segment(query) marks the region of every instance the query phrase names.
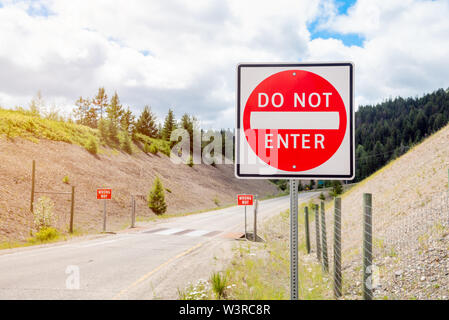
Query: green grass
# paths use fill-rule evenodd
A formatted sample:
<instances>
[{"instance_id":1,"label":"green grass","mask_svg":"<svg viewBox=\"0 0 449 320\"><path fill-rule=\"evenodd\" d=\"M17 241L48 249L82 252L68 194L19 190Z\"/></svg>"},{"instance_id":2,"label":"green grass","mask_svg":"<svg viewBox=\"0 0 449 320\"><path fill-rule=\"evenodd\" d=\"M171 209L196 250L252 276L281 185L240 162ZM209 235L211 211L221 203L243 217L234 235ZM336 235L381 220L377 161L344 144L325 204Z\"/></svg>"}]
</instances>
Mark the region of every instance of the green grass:
<instances>
[{"instance_id":1,"label":"green grass","mask_svg":"<svg viewBox=\"0 0 449 320\"><path fill-rule=\"evenodd\" d=\"M56 141L60 141L79 145L84 147L90 137L96 137L98 133L94 129L81 125L59 121L51 120L31 115L30 113L23 111L9 110L0 108L0 135L3 134L9 139L13 139L16 137L20 137L37 143L39 139L46 139Z\"/></svg>"},{"instance_id":2,"label":"green grass","mask_svg":"<svg viewBox=\"0 0 449 320\"><path fill-rule=\"evenodd\" d=\"M57 242L62 241L67 241L73 238L86 235L86 233L76 228L72 234L63 233L56 230L44 231L40 233L39 232L29 238L25 241L12 241L6 240L0 241L0 250L18 248L23 247L27 247L31 246Z\"/></svg>"},{"instance_id":3,"label":"green grass","mask_svg":"<svg viewBox=\"0 0 449 320\"><path fill-rule=\"evenodd\" d=\"M60 234L55 228L51 227L45 227L47 228L43 228L37 232L34 236L28 239L28 242L32 244L40 244L58 241L61 235Z\"/></svg>"},{"instance_id":4,"label":"green grass","mask_svg":"<svg viewBox=\"0 0 449 320\"><path fill-rule=\"evenodd\" d=\"M227 276L226 274L222 274L218 272L214 272L211 276L210 281L212 285L212 289L215 294L217 299L221 299L226 297L226 291L228 283Z\"/></svg>"},{"instance_id":5,"label":"green grass","mask_svg":"<svg viewBox=\"0 0 449 320\"><path fill-rule=\"evenodd\" d=\"M13 140L18 137L29 140L36 143L41 139L64 142L81 146L93 154L97 153L97 146L94 151L86 146L92 145L92 143L98 141L100 146L108 146L113 149L121 145L125 145L126 152L131 153L138 152L139 148L133 143L128 147L124 141L124 133L120 132L118 138L118 143L113 144L109 141L102 141L98 130L83 125L67 122L48 119L34 115L30 112L23 110L12 110L0 108L0 136L4 136L8 139ZM164 140L151 138L142 134L136 134L134 140L151 145L163 154L170 155L170 142ZM118 153L113 150L107 153L113 155ZM98 150L99 153L105 153L105 150Z\"/></svg>"}]
</instances>

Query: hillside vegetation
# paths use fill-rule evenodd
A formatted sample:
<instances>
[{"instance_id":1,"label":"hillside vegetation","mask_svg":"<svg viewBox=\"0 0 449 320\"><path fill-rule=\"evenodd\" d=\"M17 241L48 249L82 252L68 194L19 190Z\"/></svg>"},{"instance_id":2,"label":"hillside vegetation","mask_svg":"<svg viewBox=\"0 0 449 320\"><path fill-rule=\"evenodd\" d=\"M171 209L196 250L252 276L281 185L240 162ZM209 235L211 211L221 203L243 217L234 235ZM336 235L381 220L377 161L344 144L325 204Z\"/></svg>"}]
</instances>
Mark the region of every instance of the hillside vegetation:
<instances>
[{"instance_id":1,"label":"hillside vegetation","mask_svg":"<svg viewBox=\"0 0 449 320\"><path fill-rule=\"evenodd\" d=\"M355 114L356 169L356 177L355 181L359 181L373 173L391 160L403 154L411 147L442 128L449 122L449 90L440 89L434 92L418 98L402 98L390 99L380 104L363 106L359 107Z\"/></svg>"},{"instance_id":2,"label":"hillside vegetation","mask_svg":"<svg viewBox=\"0 0 449 320\"><path fill-rule=\"evenodd\" d=\"M103 138L98 129L91 128L87 126L67 121L49 119L25 110L10 110L0 108L0 135L4 135L7 139L12 140L18 137L26 139L38 143L40 138L55 141L59 141L86 147L90 139L94 139L104 148L115 148L120 149L120 139L122 138L119 134L119 140L115 143ZM132 138L133 142L132 151L139 151L146 142L148 146L155 144L156 150L166 155L170 155L170 142L160 139L152 138L140 133L135 133Z\"/></svg>"}]
</instances>

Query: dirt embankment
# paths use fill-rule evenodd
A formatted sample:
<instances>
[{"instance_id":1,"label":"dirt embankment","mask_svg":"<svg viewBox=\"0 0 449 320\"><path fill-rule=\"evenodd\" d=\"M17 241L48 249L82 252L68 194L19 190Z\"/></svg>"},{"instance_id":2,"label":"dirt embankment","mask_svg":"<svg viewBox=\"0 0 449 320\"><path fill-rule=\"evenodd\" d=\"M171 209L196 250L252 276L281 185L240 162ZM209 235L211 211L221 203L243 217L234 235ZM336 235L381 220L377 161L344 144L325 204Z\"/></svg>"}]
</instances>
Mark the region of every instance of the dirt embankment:
<instances>
[{"instance_id":1,"label":"dirt embankment","mask_svg":"<svg viewBox=\"0 0 449 320\"><path fill-rule=\"evenodd\" d=\"M404 155L386 166L342 196L342 235L344 292L347 298L359 298L362 290L361 284L362 278L363 193L371 193L373 198L372 215L374 272L373 276L375 289L374 294L376 298L403 299L447 299L449 280L448 276L449 258L447 251L449 244L449 210L448 183L449 153L449 125L427 139ZM333 207L327 209L327 222L333 227ZM329 232L328 244L332 245L332 232Z\"/></svg>"},{"instance_id":2,"label":"dirt embankment","mask_svg":"<svg viewBox=\"0 0 449 320\"><path fill-rule=\"evenodd\" d=\"M85 232L95 232L102 229L103 203L96 199L96 188L108 187L113 189L113 199L107 203L108 223L108 230L117 230L126 226L130 219L130 194L143 195L137 199L137 216L148 217L155 215L147 208L145 198L153 184L154 177L159 176L166 190L165 194L168 207L167 214L182 213L206 209L235 202L236 193L256 193L262 196L274 194L278 192L274 185L264 180L237 180L234 176L232 165L195 165L191 167L181 164L173 164L169 158L161 154L155 155L140 153L130 155L120 152L111 151L107 154L93 156L79 146L60 142L41 140L37 143L17 138L13 141L0 139L0 240L17 240L26 239L33 228L33 216L29 211L31 187L31 173L32 159L36 160L36 191L70 192L71 185L75 186L75 229ZM62 229L66 229L69 220L70 204L70 195L61 195L47 194L55 202L55 211L57 218L57 226ZM69 185L62 181L66 175L69 179ZM36 199L43 194L36 194Z\"/></svg>"}]
</instances>

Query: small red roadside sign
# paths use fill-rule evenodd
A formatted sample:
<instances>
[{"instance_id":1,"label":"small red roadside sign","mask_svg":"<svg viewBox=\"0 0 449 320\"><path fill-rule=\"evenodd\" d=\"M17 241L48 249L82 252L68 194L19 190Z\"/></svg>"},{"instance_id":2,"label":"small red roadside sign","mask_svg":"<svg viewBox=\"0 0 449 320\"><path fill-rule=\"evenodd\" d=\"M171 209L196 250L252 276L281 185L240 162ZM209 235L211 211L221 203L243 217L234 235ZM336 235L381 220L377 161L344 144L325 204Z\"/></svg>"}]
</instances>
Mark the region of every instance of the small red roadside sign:
<instances>
[{"instance_id":1,"label":"small red roadside sign","mask_svg":"<svg viewBox=\"0 0 449 320\"><path fill-rule=\"evenodd\" d=\"M100 200L110 200L111 198L112 193L112 189L97 189L97 199Z\"/></svg>"},{"instance_id":2,"label":"small red roadside sign","mask_svg":"<svg viewBox=\"0 0 449 320\"><path fill-rule=\"evenodd\" d=\"M237 196L238 204L239 206L244 205L253 205L253 195L239 195Z\"/></svg>"}]
</instances>

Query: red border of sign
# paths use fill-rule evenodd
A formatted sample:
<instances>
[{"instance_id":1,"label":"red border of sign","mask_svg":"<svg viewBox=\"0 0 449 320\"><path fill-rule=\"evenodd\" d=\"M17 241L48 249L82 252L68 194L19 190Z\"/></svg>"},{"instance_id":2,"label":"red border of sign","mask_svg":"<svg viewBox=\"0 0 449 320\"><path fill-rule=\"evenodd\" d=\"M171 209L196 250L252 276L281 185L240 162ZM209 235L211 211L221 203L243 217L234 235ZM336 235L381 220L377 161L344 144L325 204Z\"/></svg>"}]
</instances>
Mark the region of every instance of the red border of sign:
<instances>
[{"instance_id":1,"label":"red border of sign","mask_svg":"<svg viewBox=\"0 0 449 320\"><path fill-rule=\"evenodd\" d=\"M235 174L237 178L254 178L267 179L275 177L276 178L285 178L290 179L299 178L316 179L316 178L333 180L342 179L352 180L355 176L354 147L354 119L353 96L354 92L353 88L354 80L354 64L350 62L337 62L333 63L272 63L274 64L266 63L246 63L238 64L237 69L237 101L236 124L236 136L235 161ZM240 127L241 129L240 113L241 107L240 102L241 68L252 67L321 67L324 66L349 66L349 82L350 96L349 110L350 148L350 175L328 175L306 174L275 174L269 175L265 174L242 174L240 171L240 166L239 162L240 158Z\"/></svg>"}]
</instances>

